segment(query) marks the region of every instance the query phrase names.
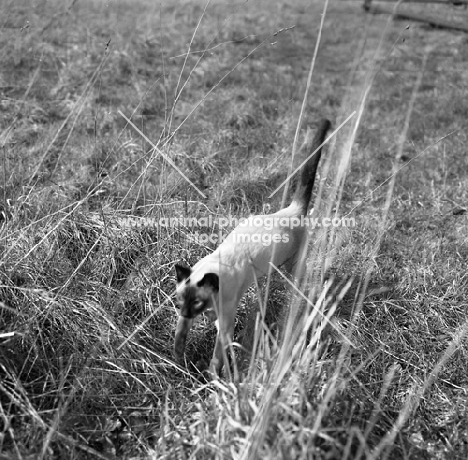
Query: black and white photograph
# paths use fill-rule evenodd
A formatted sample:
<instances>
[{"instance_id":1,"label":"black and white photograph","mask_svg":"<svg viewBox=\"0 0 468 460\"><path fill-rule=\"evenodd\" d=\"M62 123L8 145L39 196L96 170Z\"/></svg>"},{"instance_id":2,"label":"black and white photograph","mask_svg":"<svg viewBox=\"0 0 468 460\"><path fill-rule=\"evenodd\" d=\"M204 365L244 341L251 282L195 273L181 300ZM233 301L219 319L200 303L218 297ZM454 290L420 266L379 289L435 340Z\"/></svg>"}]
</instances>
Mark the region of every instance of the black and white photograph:
<instances>
[{"instance_id":1,"label":"black and white photograph","mask_svg":"<svg viewBox=\"0 0 468 460\"><path fill-rule=\"evenodd\" d=\"M0 460L468 460L468 0L0 0Z\"/></svg>"}]
</instances>

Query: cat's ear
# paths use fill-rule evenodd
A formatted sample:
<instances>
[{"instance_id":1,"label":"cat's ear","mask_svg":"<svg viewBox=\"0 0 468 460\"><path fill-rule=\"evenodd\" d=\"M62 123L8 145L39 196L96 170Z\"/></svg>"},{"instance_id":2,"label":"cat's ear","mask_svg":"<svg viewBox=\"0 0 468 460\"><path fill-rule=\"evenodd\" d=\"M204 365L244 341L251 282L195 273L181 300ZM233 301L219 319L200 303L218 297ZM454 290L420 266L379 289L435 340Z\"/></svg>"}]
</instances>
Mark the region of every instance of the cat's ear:
<instances>
[{"instance_id":1,"label":"cat's ear","mask_svg":"<svg viewBox=\"0 0 468 460\"><path fill-rule=\"evenodd\" d=\"M199 286L206 286L211 287L214 292L218 292L219 290L219 277L217 274L213 273L206 273L202 279L196 284Z\"/></svg>"},{"instance_id":2,"label":"cat's ear","mask_svg":"<svg viewBox=\"0 0 468 460\"><path fill-rule=\"evenodd\" d=\"M191 273L191 269L187 267L177 264L176 263L175 267L177 279L177 283L179 283L183 281L189 277Z\"/></svg>"}]
</instances>

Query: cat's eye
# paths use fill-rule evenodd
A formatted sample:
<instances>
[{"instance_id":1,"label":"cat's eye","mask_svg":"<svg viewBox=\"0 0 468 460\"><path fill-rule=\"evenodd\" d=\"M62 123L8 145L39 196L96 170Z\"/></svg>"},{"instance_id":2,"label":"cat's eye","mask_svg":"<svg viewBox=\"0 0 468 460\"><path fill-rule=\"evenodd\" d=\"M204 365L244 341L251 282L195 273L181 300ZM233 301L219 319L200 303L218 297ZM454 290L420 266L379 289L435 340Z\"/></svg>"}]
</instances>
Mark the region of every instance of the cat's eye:
<instances>
[{"instance_id":1,"label":"cat's eye","mask_svg":"<svg viewBox=\"0 0 468 460\"><path fill-rule=\"evenodd\" d=\"M201 309L203 306L203 302L200 300L195 300L193 304L193 307L197 310Z\"/></svg>"}]
</instances>

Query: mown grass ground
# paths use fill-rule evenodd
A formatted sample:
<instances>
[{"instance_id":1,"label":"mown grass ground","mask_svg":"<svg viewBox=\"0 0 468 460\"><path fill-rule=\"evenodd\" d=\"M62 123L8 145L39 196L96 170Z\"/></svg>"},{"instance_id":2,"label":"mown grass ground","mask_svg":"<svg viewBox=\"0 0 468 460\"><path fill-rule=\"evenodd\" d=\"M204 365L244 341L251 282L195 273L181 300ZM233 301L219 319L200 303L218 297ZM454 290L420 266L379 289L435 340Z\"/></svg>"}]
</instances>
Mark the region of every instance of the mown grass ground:
<instances>
[{"instance_id":1,"label":"mown grass ground","mask_svg":"<svg viewBox=\"0 0 468 460\"><path fill-rule=\"evenodd\" d=\"M357 227L314 234L309 270L327 268L338 286L355 279L342 301L337 293L322 305L336 310L334 326L319 334L323 323L315 318L310 332L297 337L298 347L282 353L261 327L257 332L258 357L237 382L225 378L204 384L191 364L186 372L171 361L175 321L173 264L181 260L192 264L216 245L190 240L196 230L216 234L218 229L166 228L136 222L135 217L242 216L280 208L281 193L267 197L286 178L323 6L320 2L267 2L260 0L238 3L121 1L29 2L21 0L1 3L1 172L0 458L466 458L468 454L467 289L468 128L467 124L468 46L466 35L364 14L358 2L332 1L328 7L304 117L303 128L327 116L335 127L363 102L362 91L375 75L362 115L338 206L332 197L356 116L339 134L322 163L331 162L327 180L323 171L320 184L323 214L328 205L355 218ZM188 361L203 366L210 358L215 330L204 318L191 334L187 352ZM242 328L251 324L257 302L256 289L251 289L241 305L235 339L243 341ZM444 5L424 6L424 11L461 21L468 19L466 10ZM183 171L204 197L164 160L121 114L125 115ZM290 296L274 281L269 303L270 312L284 309Z\"/></svg>"}]
</instances>

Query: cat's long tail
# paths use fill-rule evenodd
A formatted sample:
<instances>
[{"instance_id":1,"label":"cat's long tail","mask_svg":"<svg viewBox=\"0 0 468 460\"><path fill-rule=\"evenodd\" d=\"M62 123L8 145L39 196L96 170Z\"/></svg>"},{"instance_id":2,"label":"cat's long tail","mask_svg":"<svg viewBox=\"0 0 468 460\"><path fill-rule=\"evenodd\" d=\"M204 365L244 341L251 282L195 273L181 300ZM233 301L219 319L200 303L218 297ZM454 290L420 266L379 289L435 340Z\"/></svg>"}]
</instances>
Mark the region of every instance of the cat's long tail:
<instances>
[{"instance_id":1,"label":"cat's long tail","mask_svg":"<svg viewBox=\"0 0 468 460\"><path fill-rule=\"evenodd\" d=\"M322 147L314 153L314 154L307 162L299 173L299 178L296 185L296 189L293 198L293 202L295 202L301 206L303 215L306 215L311 197L316 175L318 165L322 151ZM308 150L308 156L312 153L324 142L327 132L331 126L331 122L327 119L322 119L319 123L317 132Z\"/></svg>"}]
</instances>

